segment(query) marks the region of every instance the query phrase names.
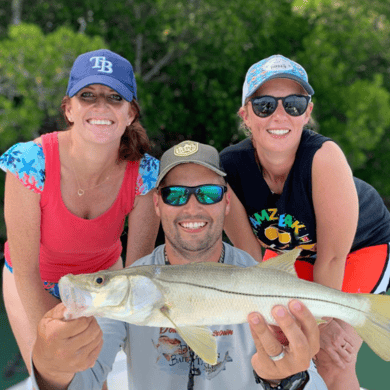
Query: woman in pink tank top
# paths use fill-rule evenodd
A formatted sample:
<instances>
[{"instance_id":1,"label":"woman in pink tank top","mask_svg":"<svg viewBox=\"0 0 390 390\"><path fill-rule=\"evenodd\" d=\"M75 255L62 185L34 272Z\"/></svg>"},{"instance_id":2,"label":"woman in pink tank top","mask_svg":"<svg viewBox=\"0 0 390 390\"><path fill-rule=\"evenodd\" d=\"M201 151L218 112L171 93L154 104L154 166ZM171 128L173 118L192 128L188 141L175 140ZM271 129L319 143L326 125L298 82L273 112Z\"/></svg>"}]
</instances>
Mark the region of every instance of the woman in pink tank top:
<instances>
[{"instance_id":1,"label":"woman in pink tank top","mask_svg":"<svg viewBox=\"0 0 390 390\"><path fill-rule=\"evenodd\" d=\"M68 125L67 131L46 134L33 141L16 144L0 157L0 167L7 172L5 194L5 215L8 239L5 248L6 263L3 273L3 287L4 299L9 321L26 365L31 373L30 358L38 323L42 316L59 302L58 281L63 275L95 272L104 269L123 268L121 236L128 215L128 229L126 266L153 251L159 223L154 211L152 196L158 173L159 161L147 154L149 142L146 132L139 122L140 110L137 101L136 83L132 67L129 61L113 52L104 49L82 54L75 60L70 75L67 91L61 106Z\"/></svg>"}]
</instances>

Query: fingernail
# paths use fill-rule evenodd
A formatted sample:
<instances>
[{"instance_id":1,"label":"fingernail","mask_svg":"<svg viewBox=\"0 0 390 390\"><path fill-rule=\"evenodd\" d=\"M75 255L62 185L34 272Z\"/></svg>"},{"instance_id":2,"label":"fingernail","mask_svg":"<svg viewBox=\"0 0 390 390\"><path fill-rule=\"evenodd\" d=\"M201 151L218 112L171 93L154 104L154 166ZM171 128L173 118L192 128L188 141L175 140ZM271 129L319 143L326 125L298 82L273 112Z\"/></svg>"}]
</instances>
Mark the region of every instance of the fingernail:
<instances>
[{"instance_id":1,"label":"fingernail","mask_svg":"<svg viewBox=\"0 0 390 390\"><path fill-rule=\"evenodd\" d=\"M260 320L258 316L257 315L253 315L250 319L252 323L256 325L260 323Z\"/></svg>"},{"instance_id":2,"label":"fingernail","mask_svg":"<svg viewBox=\"0 0 390 390\"><path fill-rule=\"evenodd\" d=\"M300 302L298 301L293 301L292 304L293 308L298 311L302 310L302 306Z\"/></svg>"},{"instance_id":3,"label":"fingernail","mask_svg":"<svg viewBox=\"0 0 390 390\"><path fill-rule=\"evenodd\" d=\"M279 317L284 317L286 313L284 308L282 307L278 307L276 311L276 315Z\"/></svg>"}]
</instances>

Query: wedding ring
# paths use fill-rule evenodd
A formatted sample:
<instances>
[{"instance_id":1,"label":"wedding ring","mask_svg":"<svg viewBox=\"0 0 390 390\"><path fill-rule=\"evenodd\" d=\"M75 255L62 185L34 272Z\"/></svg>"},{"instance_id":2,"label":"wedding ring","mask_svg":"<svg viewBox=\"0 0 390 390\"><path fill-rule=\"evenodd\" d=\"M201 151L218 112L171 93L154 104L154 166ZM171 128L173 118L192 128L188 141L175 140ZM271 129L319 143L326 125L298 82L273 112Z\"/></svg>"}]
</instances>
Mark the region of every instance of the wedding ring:
<instances>
[{"instance_id":1,"label":"wedding ring","mask_svg":"<svg viewBox=\"0 0 390 390\"><path fill-rule=\"evenodd\" d=\"M283 345L283 348L281 352L281 353L276 356L269 356L271 360L276 361L278 361L284 358L285 354L284 347Z\"/></svg>"}]
</instances>

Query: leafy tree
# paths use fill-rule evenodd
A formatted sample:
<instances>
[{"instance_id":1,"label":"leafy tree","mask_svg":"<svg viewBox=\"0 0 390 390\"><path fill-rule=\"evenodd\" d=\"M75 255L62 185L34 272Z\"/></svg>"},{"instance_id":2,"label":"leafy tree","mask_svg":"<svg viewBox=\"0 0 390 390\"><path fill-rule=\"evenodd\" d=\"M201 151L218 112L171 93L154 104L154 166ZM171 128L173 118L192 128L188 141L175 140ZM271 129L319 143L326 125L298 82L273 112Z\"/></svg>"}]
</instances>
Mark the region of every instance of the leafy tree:
<instances>
[{"instance_id":1,"label":"leafy tree","mask_svg":"<svg viewBox=\"0 0 390 390\"><path fill-rule=\"evenodd\" d=\"M100 37L92 37L74 32L68 28L61 27L52 33L44 35L38 26L29 24L21 24L9 26L8 38L0 41L0 123L1 148L2 152L12 145L17 142L30 140L49 130L55 130L61 128L61 117L58 113L62 98L65 94L70 69L75 58L83 52L106 46ZM0 228L0 236L5 237L5 229L2 221ZM1 182L4 183L4 175L1 175Z\"/></svg>"},{"instance_id":2,"label":"leafy tree","mask_svg":"<svg viewBox=\"0 0 390 390\"><path fill-rule=\"evenodd\" d=\"M232 0L227 0L223 8L217 0L203 1L137 0L116 2L63 0L44 1L30 0L22 4L22 21L36 23L10 27L7 34L0 42L0 126L2 152L13 143L32 139L42 133L59 129L61 124L58 108L65 91L68 74L74 58L82 52L104 47L104 41L109 42L110 48L129 59L134 65L139 86L139 98L143 112L143 122L152 138L156 156L184 137L212 143L219 149L239 139L236 112L240 105L241 88L245 72L252 63L277 51L290 56L300 47L307 30L304 18L293 13L290 0L273 1L264 0L260 10L258 0L247 0L245 6ZM297 32L285 39L283 31L287 25ZM10 3L0 0L0 9ZM0 13L0 23L9 22ZM90 38L98 34L103 38Z\"/></svg>"},{"instance_id":3,"label":"leafy tree","mask_svg":"<svg viewBox=\"0 0 390 390\"><path fill-rule=\"evenodd\" d=\"M8 38L0 42L0 114L0 129L2 142L1 146L3 150L16 142L29 140L45 132L47 127L57 129L59 125L58 109L65 94L70 69L75 58L80 54L86 51L105 46L103 40L98 37L92 38L86 35L76 33L69 29L62 27L45 36L37 25L21 24L10 26Z\"/></svg>"},{"instance_id":4,"label":"leafy tree","mask_svg":"<svg viewBox=\"0 0 390 390\"><path fill-rule=\"evenodd\" d=\"M335 139L341 145L354 169L361 174L369 158L372 158L375 150L388 135L390 130L390 117L389 104L390 79L383 76L389 73L390 53L382 48L389 46L390 38L389 6L387 9L387 16L381 13L386 9L375 0L369 3L358 0L352 0L348 2L320 2L313 0L300 12L307 17L310 32L304 39L305 50L298 54L298 58L305 63L312 84L316 92L314 96L315 108L314 115L320 126L320 132ZM370 175L367 171L363 178L369 181ZM390 191L382 194L390 196Z\"/></svg>"},{"instance_id":5,"label":"leafy tree","mask_svg":"<svg viewBox=\"0 0 390 390\"><path fill-rule=\"evenodd\" d=\"M112 2L95 1L55 0L49 2L41 0L29 0L29 8L22 7L22 20L39 24L43 31L50 32L59 25L67 25L75 30L80 30L87 34L102 36L112 49L130 60L134 66L139 84L139 98L144 114L143 121L155 142L157 154L182 138L195 138L201 141L214 143L219 149L238 139L236 113L240 103L241 87L246 69L254 62L277 51L291 56L301 45L303 37L308 30L302 17L293 12L290 0L273 1L263 0L260 7L258 0L249 0L244 3L231 0L227 0L222 7L218 0L144 0L135 0ZM283 34L287 27L293 30L295 34Z\"/></svg>"}]
</instances>

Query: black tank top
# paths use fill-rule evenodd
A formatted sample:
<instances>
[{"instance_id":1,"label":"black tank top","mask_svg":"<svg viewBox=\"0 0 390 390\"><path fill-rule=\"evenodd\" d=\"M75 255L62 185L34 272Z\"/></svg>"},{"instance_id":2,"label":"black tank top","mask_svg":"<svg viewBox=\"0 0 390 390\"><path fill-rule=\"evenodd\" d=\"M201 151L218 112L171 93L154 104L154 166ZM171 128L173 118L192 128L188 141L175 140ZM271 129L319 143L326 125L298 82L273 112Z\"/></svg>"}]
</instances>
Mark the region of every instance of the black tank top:
<instances>
[{"instance_id":1,"label":"black tank top","mask_svg":"<svg viewBox=\"0 0 390 390\"><path fill-rule=\"evenodd\" d=\"M300 257L306 257L308 261L313 262L316 254L316 220L312 196L312 163L315 154L324 142L333 140L309 130L304 130L294 163L285 182L282 194L278 195L272 193L264 179L255 158L255 150L251 140L246 139L235 145L225 148L221 153L221 164L227 175L227 181L245 208L254 233L263 247L280 252L287 251L299 246L303 250ZM359 218L357 230L351 251L366 247L390 242L390 215L381 198L374 188L362 180L354 178L359 198Z\"/></svg>"}]
</instances>

